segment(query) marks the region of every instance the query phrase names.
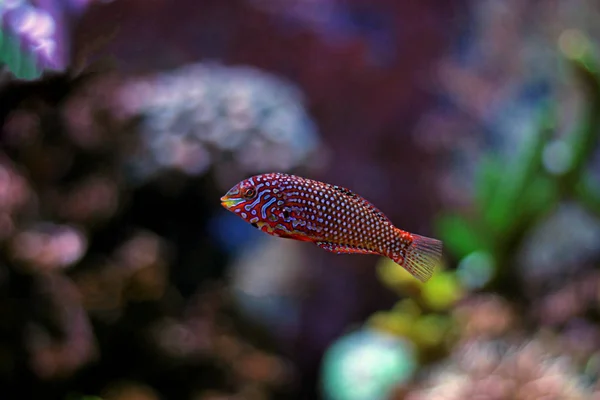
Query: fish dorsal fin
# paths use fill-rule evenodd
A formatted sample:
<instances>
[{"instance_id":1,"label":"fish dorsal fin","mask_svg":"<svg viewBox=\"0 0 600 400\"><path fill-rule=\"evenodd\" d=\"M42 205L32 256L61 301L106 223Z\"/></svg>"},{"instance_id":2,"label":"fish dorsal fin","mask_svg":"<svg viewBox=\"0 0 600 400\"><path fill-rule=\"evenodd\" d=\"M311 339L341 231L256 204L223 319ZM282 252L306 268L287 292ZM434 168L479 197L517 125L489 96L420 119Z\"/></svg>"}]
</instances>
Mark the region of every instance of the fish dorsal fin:
<instances>
[{"instance_id":1,"label":"fish dorsal fin","mask_svg":"<svg viewBox=\"0 0 600 400\"><path fill-rule=\"evenodd\" d=\"M337 186L333 186L333 189L339 192L356 200L361 204L366 207L369 211L378 217L381 221L386 222L392 225L392 223L386 215L367 200L353 192L349 189L343 187Z\"/></svg>"}]
</instances>

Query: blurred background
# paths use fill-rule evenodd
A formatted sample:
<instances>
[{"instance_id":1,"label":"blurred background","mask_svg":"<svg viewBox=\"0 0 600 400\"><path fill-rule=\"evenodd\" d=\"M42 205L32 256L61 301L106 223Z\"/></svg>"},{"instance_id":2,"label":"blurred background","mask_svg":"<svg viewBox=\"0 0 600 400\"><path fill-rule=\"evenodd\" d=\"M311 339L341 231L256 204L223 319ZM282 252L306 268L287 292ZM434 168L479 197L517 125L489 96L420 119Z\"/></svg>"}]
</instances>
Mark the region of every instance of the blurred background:
<instances>
[{"instance_id":1,"label":"blurred background","mask_svg":"<svg viewBox=\"0 0 600 400\"><path fill-rule=\"evenodd\" d=\"M592 0L112 0L2 0L0 4L0 399L123 400L191 399L208 400L325 399L329 400L600 399L600 62L600 4ZM379 207L399 228L444 240L444 261L430 282L421 284L384 257L332 255L306 243L268 237L220 207L219 197L242 178L271 171L292 173L352 188Z\"/></svg>"}]
</instances>

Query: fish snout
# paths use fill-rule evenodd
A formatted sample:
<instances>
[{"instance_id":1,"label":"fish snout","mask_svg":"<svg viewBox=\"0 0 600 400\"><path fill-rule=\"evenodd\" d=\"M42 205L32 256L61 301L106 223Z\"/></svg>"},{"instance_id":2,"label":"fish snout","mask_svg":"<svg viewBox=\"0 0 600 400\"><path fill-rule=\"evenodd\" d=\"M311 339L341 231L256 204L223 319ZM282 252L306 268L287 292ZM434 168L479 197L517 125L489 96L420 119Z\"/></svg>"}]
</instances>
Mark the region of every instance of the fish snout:
<instances>
[{"instance_id":1,"label":"fish snout","mask_svg":"<svg viewBox=\"0 0 600 400\"><path fill-rule=\"evenodd\" d=\"M225 195L220 198L221 204L221 205L227 209L234 207L240 203L244 201L244 199L231 197L227 195Z\"/></svg>"}]
</instances>

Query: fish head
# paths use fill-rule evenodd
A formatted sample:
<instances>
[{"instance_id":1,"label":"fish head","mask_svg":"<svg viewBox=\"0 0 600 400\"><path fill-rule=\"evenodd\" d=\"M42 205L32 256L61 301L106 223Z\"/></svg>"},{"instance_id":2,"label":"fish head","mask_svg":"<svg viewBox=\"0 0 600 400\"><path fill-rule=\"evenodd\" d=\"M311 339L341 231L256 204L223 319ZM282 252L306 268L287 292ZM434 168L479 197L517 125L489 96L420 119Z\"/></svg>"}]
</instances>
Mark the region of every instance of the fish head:
<instances>
[{"instance_id":1,"label":"fish head","mask_svg":"<svg viewBox=\"0 0 600 400\"><path fill-rule=\"evenodd\" d=\"M289 219L289 212L286 203L284 188L280 174L262 174L243 180L235 185L220 199L223 207L236 214L249 223L265 232L276 236L280 236L278 232L280 231L281 223L284 219Z\"/></svg>"},{"instance_id":2,"label":"fish head","mask_svg":"<svg viewBox=\"0 0 600 400\"><path fill-rule=\"evenodd\" d=\"M230 211L239 213L241 211L235 211L243 209L243 206L251 202L256 196L256 187L248 179L240 182L227 191L225 195L221 197L221 205Z\"/></svg>"}]
</instances>

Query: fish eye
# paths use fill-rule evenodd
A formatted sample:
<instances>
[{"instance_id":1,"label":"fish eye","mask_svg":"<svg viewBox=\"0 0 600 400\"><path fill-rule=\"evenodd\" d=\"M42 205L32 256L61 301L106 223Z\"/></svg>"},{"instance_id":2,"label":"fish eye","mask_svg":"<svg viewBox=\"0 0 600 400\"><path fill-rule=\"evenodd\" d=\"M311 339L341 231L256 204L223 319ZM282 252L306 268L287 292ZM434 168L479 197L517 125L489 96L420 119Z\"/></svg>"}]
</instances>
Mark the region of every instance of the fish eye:
<instances>
[{"instance_id":1,"label":"fish eye","mask_svg":"<svg viewBox=\"0 0 600 400\"><path fill-rule=\"evenodd\" d=\"M242 196L247 199L251 199L252 198L256 195L256 191L254 188L250 187L248 188L246 188L242 189Z\"/></svg>"}]
</instances>

